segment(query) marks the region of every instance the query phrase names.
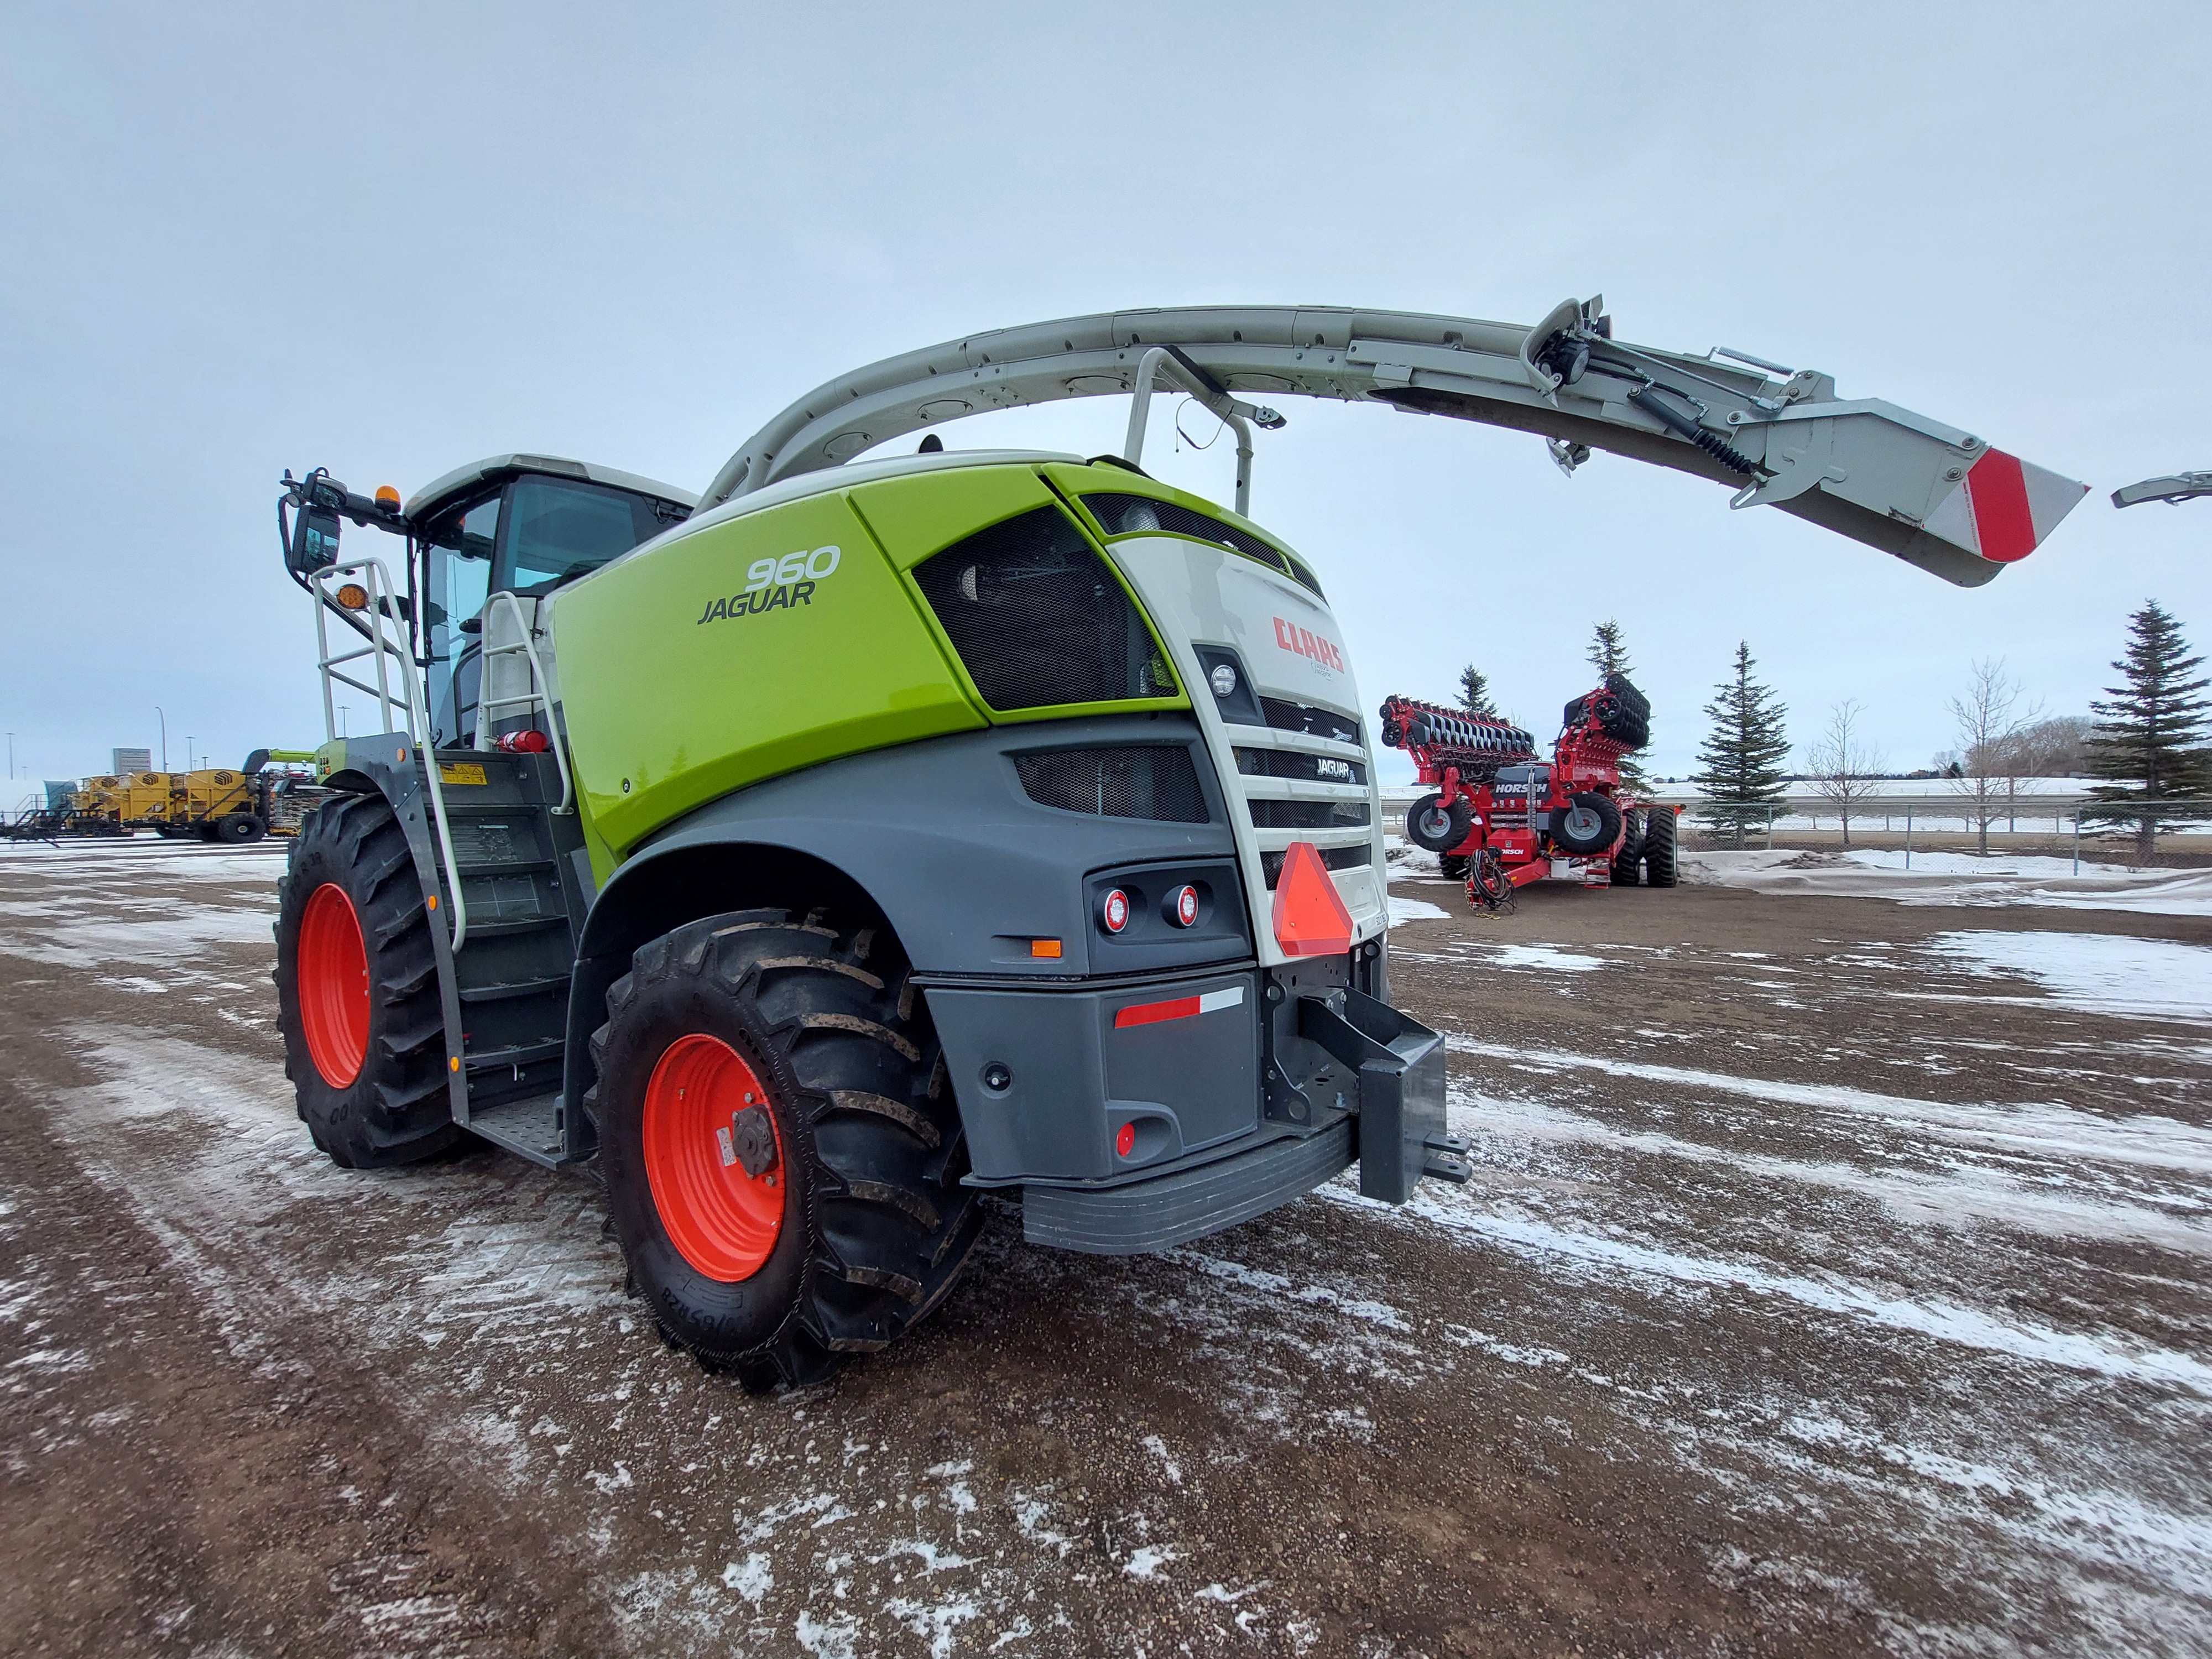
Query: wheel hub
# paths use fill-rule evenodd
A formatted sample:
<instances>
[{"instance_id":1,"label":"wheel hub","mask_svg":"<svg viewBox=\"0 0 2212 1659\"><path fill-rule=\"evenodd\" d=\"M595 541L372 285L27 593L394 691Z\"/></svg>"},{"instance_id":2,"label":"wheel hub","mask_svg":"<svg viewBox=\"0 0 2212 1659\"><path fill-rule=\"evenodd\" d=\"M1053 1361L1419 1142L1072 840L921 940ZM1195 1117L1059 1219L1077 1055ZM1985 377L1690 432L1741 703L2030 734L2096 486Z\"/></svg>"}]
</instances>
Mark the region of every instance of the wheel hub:
<instances>
[{"instance_id":1,"label":"wheel hub","mask_svg":"<svg viewBox=\"0 0 2212 1659\"><path fill-rule=\"evenodd\" d=\"M297 942L295 976L302 1030L312 1062L325 1082L336 1090L349 1087L358 1078L367 1054L371 1013L369 973L360 919L349 895L335 883L325 883L311 896L302 915Z\"/></svg>"},{"instance_id":2,"label":"wheel hub","mask_svg":"<svg viewBox=\"0 0 2212 1659\"><path fill-rule=\"evenodd\" d=\"M643 1113L643 1158L656 1209L671 1243L692 1267L717 1282L737 1283L750 1278L767 1262L781 1234L786 1194L780 1136L766 1091L751 1066L730 1045L707 1033L692 1033L679 1038L664 1051L647 1086Z\"/></svg>"}]
</instances>

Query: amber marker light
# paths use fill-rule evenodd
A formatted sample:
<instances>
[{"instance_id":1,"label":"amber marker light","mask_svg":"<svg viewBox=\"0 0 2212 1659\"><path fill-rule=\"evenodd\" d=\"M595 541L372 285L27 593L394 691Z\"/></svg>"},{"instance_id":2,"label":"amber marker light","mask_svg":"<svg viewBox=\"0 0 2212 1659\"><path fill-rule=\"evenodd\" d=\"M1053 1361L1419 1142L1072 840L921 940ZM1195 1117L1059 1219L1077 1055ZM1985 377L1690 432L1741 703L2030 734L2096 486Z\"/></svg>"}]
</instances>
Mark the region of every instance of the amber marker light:
<instances>
[{"instance_id":1,"label":"amber marker light","mask_svg":"<svg viewBox=\"0 0 2212 1659\"><path fill-rule=\"evenodd\" d=\"M1036 938L1030 940L1030 954L1033 958L1048 959L1060 959L1063 954L1062 941L1058 939Z\"/></svg>"},{"instance_id":2,"label":"amber marker light","mask_svg":"<svg viewBox=\"0 0 2212 1659\"><path fill-rule=\"evenodd\" d=\"M358 611L365 609L369 602L366 588L360 584L349 582L340 586L336 592L337 604L346 610Z\"/></svg>"}]
</instances>

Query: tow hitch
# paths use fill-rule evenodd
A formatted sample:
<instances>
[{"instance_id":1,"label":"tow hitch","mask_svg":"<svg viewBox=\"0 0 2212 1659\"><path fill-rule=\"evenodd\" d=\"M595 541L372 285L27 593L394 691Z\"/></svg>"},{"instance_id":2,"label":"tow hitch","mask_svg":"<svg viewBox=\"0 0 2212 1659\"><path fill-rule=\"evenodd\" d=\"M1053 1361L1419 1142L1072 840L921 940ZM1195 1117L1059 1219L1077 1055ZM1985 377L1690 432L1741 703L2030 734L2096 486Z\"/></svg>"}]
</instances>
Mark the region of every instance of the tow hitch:
<instances>
[{"instance_id":1,"label":"tow hitch","mask_svg":"<svg viewBox=\"0 0 2212 1659\"><path fill-rule=\"evenodd\" d=\"M1334 988L1326 997L1304 996L1297 1001L1298 1032L1357 1074L1360 1182L1362 1195L1395 1204L1405 1203L1424 1175L1463 1184L1471 1177L1468 1142L1445 1133L1445 1059L1443 1036L1389 1005L1352 988Z\"/></svg>"}]
</instances>

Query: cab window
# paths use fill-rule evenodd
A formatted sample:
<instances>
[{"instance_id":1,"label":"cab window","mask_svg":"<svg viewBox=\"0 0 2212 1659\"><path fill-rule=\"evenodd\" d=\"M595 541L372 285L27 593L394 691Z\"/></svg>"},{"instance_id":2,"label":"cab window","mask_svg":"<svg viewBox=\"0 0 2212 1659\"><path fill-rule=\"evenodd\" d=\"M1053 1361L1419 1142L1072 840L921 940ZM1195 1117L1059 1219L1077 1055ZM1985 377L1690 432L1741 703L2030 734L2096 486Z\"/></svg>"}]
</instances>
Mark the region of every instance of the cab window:
<instances>
[{"instance_id":1,"label":"cab window","mask_svg":"<svg viewBox=\"0 0 2212 1659\"><path fill-rule=\"evenodd\" d=\"M442 744L465 742L471 728L475 700L477 625L489 595L501 508L501 497L495 495L438 521L427 533L422 626L433 725Z\"/></svg>"},{"instance_id":2,"label":"cab window","mask_svg":"<svg viewBox=\"0 0 2212 1659\"><path fill-rule=\"evenodd\" d=\"M650 499L631 493L541 477L524 477L508 491L507 537L497 586L524 596L538 596L586 574L659 532L663 526Z\"/></svg>"}]
</instances>

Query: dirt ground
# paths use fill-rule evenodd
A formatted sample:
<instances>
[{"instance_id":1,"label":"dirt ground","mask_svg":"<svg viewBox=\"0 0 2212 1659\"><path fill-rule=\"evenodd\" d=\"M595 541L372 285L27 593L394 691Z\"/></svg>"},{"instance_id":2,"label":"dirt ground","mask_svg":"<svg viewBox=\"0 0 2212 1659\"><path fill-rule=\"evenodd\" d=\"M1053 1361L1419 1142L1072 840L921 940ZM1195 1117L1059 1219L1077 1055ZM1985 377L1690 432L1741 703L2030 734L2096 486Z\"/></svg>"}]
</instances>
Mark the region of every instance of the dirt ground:
<instances>
[{"instance_id":1,"label":"dirt ground","mask_svg":"<svg viewBox=\"0 0 2212 1659\"><path fill-rule=\"evenodd\" d=\"M1451 1036L1455 1126L1476 1141L1476 1180L1389 1212L1341 1183L1257 1222L1152 1259L1103 1260L1030 1249L1004 1208L971 1275L915 1338L822 1388L756 1400L660 1346L627 1297L592 1182L481 1151L406 1171L351 1175L319 1160L291 1110L268 978L276 854L139 846L0 852L0 1650L10 1654L1628 1654L2212 1653L2212 1012L2196 996L2212 920L2083 909L1947 907L1705 887L1605 893L1540 886L1509 917L1475 918L1447 885L1408 879L1393 950L1400 1000ZM2106 963L2102 980L2040 972L2051 962Z\"/></svg>"}]
</instances>

